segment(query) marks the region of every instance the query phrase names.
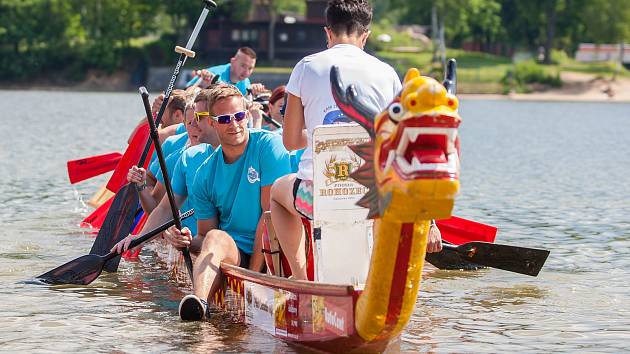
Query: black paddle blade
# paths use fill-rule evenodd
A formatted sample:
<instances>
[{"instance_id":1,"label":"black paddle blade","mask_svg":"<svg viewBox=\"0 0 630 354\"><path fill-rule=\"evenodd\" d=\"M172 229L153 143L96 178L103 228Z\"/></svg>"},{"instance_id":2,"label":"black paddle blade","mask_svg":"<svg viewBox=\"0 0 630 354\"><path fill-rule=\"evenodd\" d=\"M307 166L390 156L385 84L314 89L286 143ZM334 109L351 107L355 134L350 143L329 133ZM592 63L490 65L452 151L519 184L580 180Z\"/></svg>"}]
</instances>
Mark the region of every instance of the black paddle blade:
<instances>
[{"instance_id":1,"label":"black paddle blade","mask_svg":"<svg viewBox=\"0 0 630 354\"><path fill-rule=\"evenodd\" d=\"M104 257L96 255L85 255L60 266L48 272L37 277L40 281L50 284L67 284L88 285L100 275L104 264Z\"/></svg>"},{"instance_id":2,"label":"black paddle blade","mask_svg":"<svg viewBox=\"0 0 630 354\"><path fill-rule=\"evenodd\" d=\"M431 264L435 267L442 270L461 270L472 271L487 267L478 264L472 263L464 259L464 257L454 250L447 248L443 248L442 251L433 253L426 253L425 260ZM446 243L443 241L444 245Z\"/></svg>"},{"instance_id":3,"label":"black paddle blade","mask_svg":"<svg viewBox=\"0 0 630 354\"><path fill-rule=\"evenodd\" d=\"M101 228L90 251L90 254L103 256L109 253L112 247L129 235L138 207L139 198L137 190L133 184L129 183L124 186L116 193L115 198L111 205ZM120 255L106 262L104 270L110 272L116 272L120 261Z\"/></svg>"},{"instance_id":4,"label":"black paddle blade","mask_svg":"<svg viewBox=\"0 0 630 354\"><path fill-rule=\"evenodd\" d=\"M466 260L474 263L517 273L533 276L537 276L544 264L550 252L547 250L527 248L515 246L505 245L483 242L471 242L456 247L455 250Z\"/></svg>"}]
</instances>

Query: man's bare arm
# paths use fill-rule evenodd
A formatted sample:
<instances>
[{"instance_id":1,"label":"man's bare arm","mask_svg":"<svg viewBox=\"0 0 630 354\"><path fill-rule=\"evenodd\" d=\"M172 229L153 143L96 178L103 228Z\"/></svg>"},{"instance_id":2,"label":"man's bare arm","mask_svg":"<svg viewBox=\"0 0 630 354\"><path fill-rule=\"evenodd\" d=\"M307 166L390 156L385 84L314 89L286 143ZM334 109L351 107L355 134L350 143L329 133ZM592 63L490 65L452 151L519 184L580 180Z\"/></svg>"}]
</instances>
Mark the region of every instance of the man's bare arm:
<instances>
[{"instance_id":1,"label":"man's bare arm","mask_svg":"<svg viewBox=\"0 0 630 354\"><path fill-rule=\"evenodd\" d=\"M294 95L289 93L287 97L287 105L283 127L283 143L286 149L290 151L297 150L307 147L307 139L306 132L304 128L305 125L304 110L301 99Z\"/></svg>"}]
</instances>

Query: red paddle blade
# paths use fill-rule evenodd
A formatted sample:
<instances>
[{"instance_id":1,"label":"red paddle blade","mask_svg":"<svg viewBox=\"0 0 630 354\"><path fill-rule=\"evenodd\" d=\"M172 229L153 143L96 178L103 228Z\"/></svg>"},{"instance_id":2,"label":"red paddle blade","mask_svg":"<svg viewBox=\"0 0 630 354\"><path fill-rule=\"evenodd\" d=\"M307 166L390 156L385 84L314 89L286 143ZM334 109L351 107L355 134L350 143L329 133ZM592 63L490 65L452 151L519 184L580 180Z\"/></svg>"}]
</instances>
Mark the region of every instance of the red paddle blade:
<instances>
[{"instance_id":1,"label":"red paddle blade","mask_svg":"<svg viewBox=\"0 0 630 354\"><path fill-rule=\"evenodd\" d=\"M115 168L122 156L119 152L104 154L81 159L73 160L67 162L67 167L69 179L71 184L74 184L79 182L99 175L112 170Z\"/></svg>"},{"instance_id":2,"label":"red paddle blade","mask_svg":"<svg viewBox=\"0 0 630 354\"><path fill-rule=\"evenodd\" d=\"M133 165L137 165L139 161L145 146L149 137L149 127L148 123L144 123L137 129L128 146L127 149L115 168L114 172L107 184L106 188L112 192L117 193L119 189L127 183L127 175L129 170ZM151 159L147 158L143 167L147 166L150 160ZM153 146L151 148L147 157L152 155Z\"/></svg>"},{"instance_id":3,"label":"red paddle blade","mask_svg":"<svg viewBox=\"0 0 630 354\"><path fill-rule=\"evenodd\" d=\"M475 241L487 242L491 243L495 241L496 234L498 230L497 227L462 218L453 215L451 218L443 220L436 220L436 223L441 233L442 239L453 244L458 245Z\"/></svg>"},{"instance_id":4,"label":"red paddle blade","mask_svg":"<svg viewBox=\"0 0 630 354\"><path fill-rule=\"evenodd\" d=\"M84 228L90 228L95 229L96 233L100 229L106 217L110 207L113 201L115 196L112 196L104 203L96 209L81 222L80 226Z\"/></svg>"}]
</instances>

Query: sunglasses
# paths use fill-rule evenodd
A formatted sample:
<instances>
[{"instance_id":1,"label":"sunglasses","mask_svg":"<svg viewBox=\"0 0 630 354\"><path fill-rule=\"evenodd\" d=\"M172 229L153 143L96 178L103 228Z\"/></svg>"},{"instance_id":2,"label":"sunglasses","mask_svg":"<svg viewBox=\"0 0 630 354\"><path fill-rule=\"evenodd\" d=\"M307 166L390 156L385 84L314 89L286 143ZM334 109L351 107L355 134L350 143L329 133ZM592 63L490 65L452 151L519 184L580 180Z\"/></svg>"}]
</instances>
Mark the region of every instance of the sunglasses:
<instances>
[{"instance_id":1,"label":"sunglasses","mask_svg":"<svg viewBox=\"0 0 630 354\"><path fill-rule=\"evenodd\" d=\"M211 116L209 112L195 112L195 116L198 123L202 119L208 118L208 117L216 121L220 124L228 124L232 121L232 117L236 122L242 121L247 115L247 111L241 111L231 114L227 114L216 116Z\"/></svg>"}]
</instances>

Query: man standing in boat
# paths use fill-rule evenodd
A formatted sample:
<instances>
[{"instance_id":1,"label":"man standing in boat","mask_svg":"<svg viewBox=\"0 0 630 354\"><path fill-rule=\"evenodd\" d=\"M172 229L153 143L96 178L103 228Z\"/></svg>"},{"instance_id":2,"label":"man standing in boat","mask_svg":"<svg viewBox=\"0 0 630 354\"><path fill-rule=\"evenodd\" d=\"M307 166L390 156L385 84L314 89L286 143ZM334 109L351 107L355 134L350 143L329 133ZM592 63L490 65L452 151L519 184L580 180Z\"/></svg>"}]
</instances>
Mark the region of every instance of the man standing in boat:
<instances>
[{"instance_id":1,"label":"man standing in boat","mask_svg":"<svg viewBox=\"0 0 630 354\"><path fill-rule=\"evenodd\" d=\"M328 49L304 58L295 66L286 88L288 100L283 129L283 141L287 150L306 149L302 156L297 174L291 174L277 181L272 188L271 212L274 227L284 253L288 260L294 279L306 279L306 259L304 249L305 242L301 217L312 219L313 184L312 135L316 125L349 122L336 105L330 89L330 70L333 64L339 67L344 76L344 81L354 85L363 100L380 111L386 107L402 88L398 75L391 66L364 52L363 49L370 33L369 28L372 18L372 9L367 0L330 0L325 11L326 23L325 29ZM431 233L428 250L437 249L441 241L435 238L437 228Z\"/></svg>"},{"instance_id":2,"label":"man standing in boat","mask_svg":"<svg viewBox=\"0 0 630 354\"><path fill-rule=\"evenodd\" d=\"M194 279L194 293L183 298L180 304L180 317L185 320L200 320L204 318L207 308L207 300L220 284L219 268L222 262L260 271L263 261L260 237L264 227L261 214L269 209L270 191L274 180L290 172L290 160L279 135L262 130L246 128L249 116L244 98L236 87L229 85L218 85L210 90L206 112L196 112L197 118L209 121L216 131L221 144L213 154L203 162L197 171L192 189L188 191L192 198L198 223L197 237L193 238L189 228L178 230L173 227L166 234L167 240L177 248L189 247L191 253L197 256L193 267Z\"/></svg>"},{"instance_id":3,"label":"man standing in boat","mask_svg":"<svg viewBox=\"0 0 630 354\"><path fill-rule=\"evenodd\" d=\"M221 65L210 67L206 69L196 71L195 76L186 85L186 87L193 86L198 86L202 88L206 88L211 84L214 77L218 75L218 82L222 82L234 85L238 88L242 95L247 95L248 88L255 94L265 91L264 85L257 83L252 84L249 78L253 72L257 58L255 51L248 47L242 47L237 50L235 55L231 58L229 63Z\"/></svg>"}]
</instances>

